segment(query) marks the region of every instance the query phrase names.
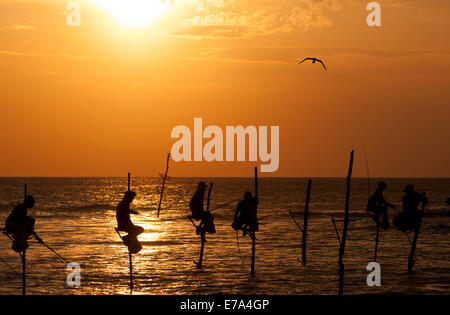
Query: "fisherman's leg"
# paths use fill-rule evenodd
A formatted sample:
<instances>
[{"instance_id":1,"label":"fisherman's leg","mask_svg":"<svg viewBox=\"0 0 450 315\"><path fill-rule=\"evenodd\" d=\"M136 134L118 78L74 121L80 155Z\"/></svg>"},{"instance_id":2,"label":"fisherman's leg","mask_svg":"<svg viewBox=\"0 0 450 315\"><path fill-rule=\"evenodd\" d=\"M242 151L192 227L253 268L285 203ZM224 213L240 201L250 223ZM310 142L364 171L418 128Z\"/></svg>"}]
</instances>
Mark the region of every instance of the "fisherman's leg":
<instances>
[{"instance_id":1,"label":"fisherman's leg","mask_svg":"<svg viewBox=\"0 0 450 315\"><path fill-rule=\"evenodd\" d=\"M207 232L212 234L217 232L216 231L214 221L213 219L210 219L206 222L205 227Z\"/></svg>"},{"instance_id":2,"label":"fisherman's leg","mask_svg":"<svg viewBox=\"0 0 450 315\"><path fill-rule=\"evenodd\" d=\"M202 220L198 226L196 228L196 234L199 235L201 234L205 227L205 224L203 220Z\"/></svg>"},{"instance_id":3,"label":"fisherman's leg","mask_svg":"<svg viewBox=\"0 0 450 315\"><path fill-rule=\"evenodd\" d=\"M377 225L381 224L380 223L380 219L381 219L382 212L380 208L381 207L378 207L374 208L374 209L372 218Z\"/></svg>"},{"instance_id":4,"label":"fisherman's leg","mask_svg":"<svg viewBox=\"0 0 450 315\"><path fill-rule=\"evenodd\" d=\"M29 247L27 240L29 236L27 233L28 229L26 225L24 224L18 224L16 228L15 232L13 235L13 240L12 249L17 252L21 252Z\"/></svg>"},{"instance_id":5,"label":"fisherman's leg","mask_svg":"<svg viewBox=\"0 0 450 315\"><path fill-rule=\"evenodd\" d=\"M381 227L385 230L387 230L389 227L389 222L388 218L387 207L380 207L381 217Z\"/></svg>"},{"instance_id":6,"label":"fisherman's leg","mask_svg":"<svg viewBox=\"0 0 450 315\"><path fill-rule=\"evenodd\" d=\"M137 236L143 233L144 232L144 228L140 226L134 225L133 226L133 235L136 235Z\"/></svg>"},{"instance_id":7,"label":"fisherman's leg","mask_svg":"<svg viewBox=\"0 0 450 315\"><path fill-rule=\"evenodd\" d=\"M3 232L11 235L14 235L17 229L17 224L12 223L8 222L5 225L5 230L7 231Z\"/></svg>"}]
</instances>

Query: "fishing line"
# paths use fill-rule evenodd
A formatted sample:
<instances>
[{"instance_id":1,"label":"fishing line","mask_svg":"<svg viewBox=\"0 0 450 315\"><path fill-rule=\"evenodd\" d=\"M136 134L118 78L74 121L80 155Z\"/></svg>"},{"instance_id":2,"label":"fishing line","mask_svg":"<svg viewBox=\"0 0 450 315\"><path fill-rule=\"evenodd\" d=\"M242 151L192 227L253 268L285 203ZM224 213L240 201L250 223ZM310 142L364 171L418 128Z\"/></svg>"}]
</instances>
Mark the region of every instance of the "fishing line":
<instances>
[{"instance_id":1,"label":"fishing line","mask_svg":"<svg viewBox=\"0 0 450 315\"><path fill-rule=\"evenodd\" d=\"M337 239L338 237L339 244L341 244L340 236L335 222L334 216L332 216L332 222L336 233Z\"/></svg>"},{"instance_id":2,"label":"fishing line","mask_svg":"<svg viewBox=\"0 0 450 315\"><path fill-rule=\"evenodd\" d=\"M294 222L300 230L302 233L303 231L302 227L298 224L292 212L289 210L289 214L290 214Z\"/></svg>"},{"instance_id":3,"label":"fishing line","mask_svg":"<svg viewBox=\"0 0 450 315\"><path fill-rule=\"evenodd\" d=\"M11 266L4 260L0 257L0 260L12 270L17 276L21 277L21 275Z\"/></svg>"}]
</instances>

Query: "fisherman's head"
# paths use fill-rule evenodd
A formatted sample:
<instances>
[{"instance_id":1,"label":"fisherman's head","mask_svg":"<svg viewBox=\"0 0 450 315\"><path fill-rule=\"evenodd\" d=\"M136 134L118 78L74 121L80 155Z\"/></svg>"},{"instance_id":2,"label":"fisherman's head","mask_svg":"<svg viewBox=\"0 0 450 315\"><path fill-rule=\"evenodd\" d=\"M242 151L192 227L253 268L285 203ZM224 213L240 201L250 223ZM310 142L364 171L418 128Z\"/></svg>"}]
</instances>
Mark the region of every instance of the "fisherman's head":
<instances>
[{"instance_id":1,"label":"fisherman's head","mask_svg":"<svg viewBox=\"0 0 450 315\"><path fill-rule=\"evenodd\" d=\"M130 191L125 192L123 199L125 201L131 203L134 199L136 195L136 193L132 191L128 190Z\"/></svg>"},{"instance_id":2,"label":"fisherman's head","mask_svg":"<svg viewBox=\"0 0 450 315\"><path fill-rule=\"evenodd\" d=\"M409 193L413 192L414 190L414 186L411 184L409 184L405 186L405 188L404 192Z\"/></svg>"},{"instance_id":3,"label":"fisherman's head","mask_svg":"<svg viewBox=\"0 0 450 315\"><path fill-rule=\"evenodd\" d=\"M29 195L25 197L25 199L24 203L27 208L33 208L35 204L35 200L33 196Z\"/></svg>"},{"instance_id":4,"label":"fisherman's head","mask_svg":"<svg viewBox=\"0 0 450 315\"><path fill-rule=\"evenodd\" d=\"M386 182L382 181L378 183L378 189L382 190L383 191L385 190L387 186Z\"/></svg>"},{"instance_id":5,"label":"fisherman's head","mask_svg":"<svg viewBox=\"0 0 450 315\"><path fill-rule=\"evenodd\" d=\"M198 184L198 188L196 189L203 191L205 191L207 186L205 182L199 182Z\"/></svg>"},{"instance_id":6,"label":"fisherman's head","mask_svg":"<svg viewBox=\"0 0 450 315\"><path fill-rule=\"evenodd\" d=\"M252 192L248 191L247 190L244 194L244 200L251 200L252 198Z\"/></svg>"}]
</instances>

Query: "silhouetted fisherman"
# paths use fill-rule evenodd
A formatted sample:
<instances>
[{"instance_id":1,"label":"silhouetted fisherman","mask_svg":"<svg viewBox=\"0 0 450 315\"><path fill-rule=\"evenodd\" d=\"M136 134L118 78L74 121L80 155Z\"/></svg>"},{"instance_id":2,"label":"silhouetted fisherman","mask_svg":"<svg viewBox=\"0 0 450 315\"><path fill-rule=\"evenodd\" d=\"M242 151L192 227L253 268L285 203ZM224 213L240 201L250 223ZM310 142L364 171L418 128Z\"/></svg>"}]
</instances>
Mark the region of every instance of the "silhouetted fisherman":
<instances>
[{"instance_id":1,"label":"silhouetted fisherman","mask_svg":"<svg viewBox=\"0 0 450 315\"><path fill-rule=\"evenodd\" d=\"M381 227L386 230L389 228L389 223L387 209L388 207L396 209L395 205L391 204L384 199L384 195L383 192L387 189L387 184L383 181L381 181L372 196L370 196L368 202L367 207L367 211L373 214L372 218L378 226L379 223Z\"/></svg>"},{"instance_id":2,"label":"silhouetted fisherman","mask_svg":"<svg viewBox=\"0 0 450 315\"><path fill-rule=\"evenodd\" d=\"M258 224L257 213L257 205L258 203L256 199L255 199L250 191L244 192L244 200L239 202L235 211L234 219L232 224L232 228L236 230L243 230L244 237L248 232L255 232L259 230Z\"/></svg>"},{"instance_id":3,"label":"silhouetted fisherman","mask_svg":"<svg viewBox=\"0 0 450 315\"><path fill-rule=\"evenodd\" d=\"M450 205L450 198L449 198L444 202L448 205Z\"/></svg>"},{"instance_id":4,"label":"silhouetted fisherman","mask_svg":"<svg viewBox=\"0 0 450 315\"><path fill-rule=\"evenodd\" d=\"M199 182L196 190L190 202L190 209L193 214L188 216L189 219L201 220L200 224L196 228L196 233L200 234L203 232L214 233L216 232L214 222L214 216L208 211L204 211L204 201L205 193L207 186L205 182Z\"/></svg>"},{"instance_id":5,"label":"silhouetted fisherman","mask_svg":"<svg viewBox=\"0 0 450 315\"><path fill-rule=\"evenodd\" d=\"M123 237L124 243L129 247L131 252L137 252L143 247L138 243L137 236L144 232L144 228L133 224L130 218L130 213L138 215L139 213L130 209L130 205L134 199L136 195L136 193L132 191L126 191L123 198L119 203L117 207L116 214L118 225L118 230L123 231L129 234Z\"/></svg>"},{"instance_id":6,"label":"silhouetted fisherman","mask_svg":"<svg viewBox=\"0 0 450 315\"><path fill-rule=\"evenodd\" d=\"M34 228L35 223L35 219L28 215L27 210L33 208L35 204L35 199L31 196L26 196L24 203L19 204L15 207L7 218L5 224L5 229L6 233L12 235L13 241L12 249L17 252L21 252L29 247L28 241L27 241L30 236L33 235L39 243L43 243L42 239L35 233Z\"/></svg>"},{"instance_id":7,"label":"silhouetted fisherman","mask_svg":"<svg viewBox=\"0 0 450 315\"><path fill-rule=\"evenodd\" d=\"M403 212L394 218L393 223L397 228L404 232L410 231L415 229L419 216L419 210L418 208L421 203L423 209L427 204L428 200L424 192L420 193L415 190L413 185L409 184L410 185L406 185L404 192L406 193L402 200L403 206Z\"/></svg>"}]
</instances>

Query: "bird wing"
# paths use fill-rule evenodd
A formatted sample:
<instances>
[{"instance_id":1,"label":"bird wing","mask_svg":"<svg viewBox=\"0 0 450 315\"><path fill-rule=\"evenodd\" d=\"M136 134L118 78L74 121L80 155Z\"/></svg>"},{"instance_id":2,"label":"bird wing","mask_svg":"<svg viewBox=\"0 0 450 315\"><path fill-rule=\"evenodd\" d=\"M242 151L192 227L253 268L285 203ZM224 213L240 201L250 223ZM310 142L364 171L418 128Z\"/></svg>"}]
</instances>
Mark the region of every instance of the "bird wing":
<instances>
[{"instance_id":1,"label":"bird wing","mask_svg":"<svg viewBox=\"0 0 450 315\"><path fill-rule=\"evenodd\" d=\"M327 69L325 65L321 60L316 60L321 63L326 71L327 71Z\"/></svg>"},{"instance_id":2,"label":"bird wing","mask_svg":"<svg viewBox=\"0 0 450 315\"><path fill-rule=\"evenodd\" d=\"M304 59L297 64L300 64L307 60L312 60L312 58L308 57Z\"/></svg>"}]
</instances>

